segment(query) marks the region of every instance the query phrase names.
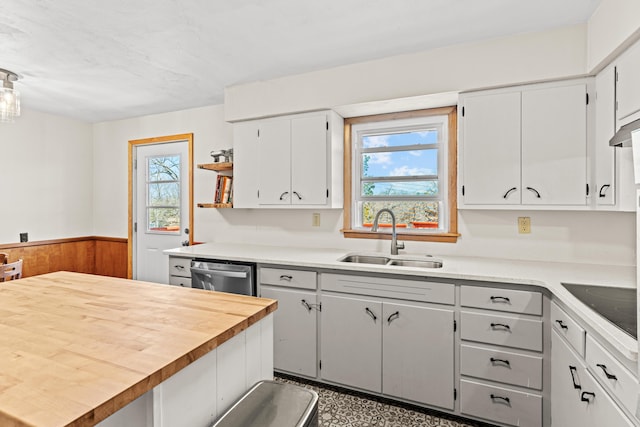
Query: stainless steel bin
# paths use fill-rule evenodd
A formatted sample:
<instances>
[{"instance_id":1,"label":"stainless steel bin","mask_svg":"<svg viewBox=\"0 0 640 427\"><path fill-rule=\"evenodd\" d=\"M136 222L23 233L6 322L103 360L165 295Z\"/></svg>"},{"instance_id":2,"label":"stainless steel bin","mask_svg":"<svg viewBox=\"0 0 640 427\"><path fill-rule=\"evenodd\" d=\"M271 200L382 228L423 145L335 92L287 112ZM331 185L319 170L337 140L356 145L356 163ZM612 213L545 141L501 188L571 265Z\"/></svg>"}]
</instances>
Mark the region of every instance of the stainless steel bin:
<instances>
[{"instance_id":1,"label":"stainless steel bin","mask_svg":"<svg viewBox=\"0 0 640 427\"><path fill-rule=\"evenodd\" d=\"M299 386L271 381L261 381L256 384L242 397L220 418L211 427L318 427L318 395L315 391Z\"/></svg>"}]
</instances>

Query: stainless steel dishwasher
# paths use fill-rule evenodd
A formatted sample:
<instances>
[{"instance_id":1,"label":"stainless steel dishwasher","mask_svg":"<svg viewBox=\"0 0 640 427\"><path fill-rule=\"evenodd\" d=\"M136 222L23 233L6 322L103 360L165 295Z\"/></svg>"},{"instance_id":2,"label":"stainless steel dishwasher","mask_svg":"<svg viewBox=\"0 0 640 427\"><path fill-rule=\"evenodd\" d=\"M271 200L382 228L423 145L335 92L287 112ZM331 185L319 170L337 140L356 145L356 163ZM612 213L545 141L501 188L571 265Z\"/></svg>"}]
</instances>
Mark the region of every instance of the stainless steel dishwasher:
<instances>
[{"instance_id":1,"label":"stainless steel dishwasher","mask_svg":"<svg viewBox=\"0 0 640 427\"><path fill-rule=\"evenodd\" d=\"M192 287L213 291L225 292L245 295L256 296L256 263L235 262L223 260L200 259L196 259L191 262L191 267Z\"/></svg>"}]
</instances>

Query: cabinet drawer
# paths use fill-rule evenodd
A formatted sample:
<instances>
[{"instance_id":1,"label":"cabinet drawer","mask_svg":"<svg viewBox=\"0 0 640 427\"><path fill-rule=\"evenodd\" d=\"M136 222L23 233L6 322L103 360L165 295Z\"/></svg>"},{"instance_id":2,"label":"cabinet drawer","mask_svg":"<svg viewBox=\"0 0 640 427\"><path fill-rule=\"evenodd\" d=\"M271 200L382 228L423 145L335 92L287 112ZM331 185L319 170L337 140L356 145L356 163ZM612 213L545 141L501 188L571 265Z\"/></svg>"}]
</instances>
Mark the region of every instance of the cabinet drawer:
<instances>
[{"instance_id":1,"label":"cabinet drawer","mask_svg":"<svg viewBox=\"0 0 640 427\"><path fill-rule=\"evenodd\" d=\"M321 278L323 290L359 294L364 294L372 296L391 298L425 302L429 302L453 305L455 301L455 285L446 283L378 277L335 274L322 274Z\"/></svg>"},{"instance_id":2,"label":"cabinet drawer","mask_svg":"<svg viewBox=\"0 0 640 427\"><path fill-rule=\"evenodd\" d=\"M628 370L607 351L590 336L586 336L586 361L589 368L606 388L620 400L631 413L635 413L636 403L636 395L638 388L638 382L632 373Z\"/></svg>"},{"instance_id":3,"label":"cabinet drawer","mask_svg":"<svg viewBox=\"0 0 640 427\"><path fill-rule=\"evenodd\" d=\"M461 305L465 307L472 307L502 311L538 315L542 315L542 296L541 292L514 290L474 286L461 286Z\"/></svg>"},{"instance_id":4,"label":"cabinet drawer","mask_svg":"<svg viewBox=\"0 0 640 427\"><path fill-rule=\"evenodd\" d=\"M190 273L191 263L191 258L173 257L169 257L169 266L170 276L191 277L191 271Z\"/></svg>"},{"instance_id":5,"label":"cabinet drawer","mask_svg":"<svg viewBox=\"0 0 640 427\"><path fill-rule=\"evenodd\" d=\"M461 339L467 340L538 351L542 351L542 321L522 318L513 316L504 316L491 314L464 312L461 312Z\"/></svg>"},{"instance_id":6,"label":"cabinet drawer","mask_svg":"<svg viewBox=\"0 0 640 427\"><path fill-rule=\"evenodd\" d=\"M532 356L511 352L483 348L466 344L461 346L460 361L461 375L471 376L504 383L526 387L538 390L542 390L542 357L538 356Z\"/></svg>"},{"instance_id":7,"label":"cabinet drawer","mask_svg":"<svg viewBox=\"0 0 640 427\"><path fill-rule=\"evenodd\" d=\"M260 284L266 284L280 286L310 289L316 289L317 285L317 273L314 271L305 271L288 269L270 268L260 268Z\"/></svg>"},{"instance_id":8,"label":"cabinet drawer","mask_svg":"<svg viewBox=\"0 0 640 427\"><path fill-rule=\"evenodd\" d=\"M540 427L542 423L542 399L540 395L526 393L509 389L482 384L462 379L461 384L461 400L460 405L461 413L514 426L525 427Z\"/></svg>"},{"instance_id":9,"label":"cabinet drawer","mask_svg":"<svg viewBox=\"0 0 640 427\"><path fill-rule=\"evenodd\" d=\"M170 280L169 281L170 285L185 287L191 288L192 287L191 282L191 278L189 277L170 276Z\"/></svg>"},{"instance_id":10,"label":"cabinet drawer","mask_svg":"<svg viewBox=\"0 0 640 427\"><path fill-rule=\"evenodd\" d=\"M580 326L567 314L556 303L552 302L550 312L550 319L553 327L560 335L564 337L580 356L584 357L585 353L585 330Z\"/></svg>"}]
</instances>

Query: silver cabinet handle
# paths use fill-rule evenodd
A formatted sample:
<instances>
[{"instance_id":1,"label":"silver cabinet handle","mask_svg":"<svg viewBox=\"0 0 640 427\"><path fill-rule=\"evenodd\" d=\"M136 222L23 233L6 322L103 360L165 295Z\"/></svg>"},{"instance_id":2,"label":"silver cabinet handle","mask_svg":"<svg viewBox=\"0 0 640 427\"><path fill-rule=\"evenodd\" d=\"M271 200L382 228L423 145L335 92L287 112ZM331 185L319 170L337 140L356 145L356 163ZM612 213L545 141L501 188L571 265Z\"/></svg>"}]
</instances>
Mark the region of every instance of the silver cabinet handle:
<instances>
[{"instance_id":1,"label":"silver cabinet handle","mask_svg":"<svg viewBox=\"0 0 640 427\"><path fill-rule=\"evenodd\" d=\"M392 313L387 319L388 324L391 324L392 321L400 317L399 312L400 311L395 311L397 312Z\"/></svg>"},{"instance_id":2,"label":"silver cabinet handle","mask_svg":"<svg viewBox=\"0 0 640 427\"><path fill-rule=\"evenodd\" d=\"M367 307L366 306L365 311L371 318L372 318L374 322L377 320L377 316Z\"/></svg>"},{"instance_id":3,"label":"silver cabinet handle","mask_svg":"<svg viewBox=\"0 0 640 427\"><path fill-rule=\"evenodd\" d=\"M298 198L298 200L302 200L302 197L298 192L294 191L293 190L293 194L297 196Z\"/></svg>"},{"instance_id":4,"label":"silver cabinet handle","mask_svg":"<svg viewBox=\"0 0 640 427\"><path fill-rule=\"evenodd\" d=\"M541 198L541 196L539 192L535 189L531 187L526 187L526 189L536 194L536 198Z\"/></svg>"},{"instance_id":5,"label":"silver cabinet handle","mask_svg":"<svg viewBox=\"0 0 640 427\"><path fill-rule=\"evenodd\" d=\"M507 190L503 196L504 199L508 199L507 198L511 193L512 192L517 190L517 187L513 187L508 190Z\"/></svg>"},{"instance_id":6,"label":"silver cabinet handle","mask_svg":"<svg viewBox=\"0 0 640 427\"><path fill-rule=\"evenodd\" d=\"M293 278L291 275L281 275L279 279L282 280L290 282Z\"/></svg>"},{"instance_id":7,"label":"silver cabinet handle","mask_svg":"<svg viewBox=\"0 0 640 427\"><path fill-rule=\"evenodd\" d=\"M605 375L607 379L610 379L617 380L617 378L614 374L610 374L607 370L607 369L606 365L602 364L596 364L597 367L601 368Z\"/></svg>"},{"instance_id":8,"label":"silver cabinet handle","mask_svg":"<svg viewBox=\"0 0 640 427\"><path fill-rule=\"evenodd\" d=\"M185 267L181 265L174 265L174 269L175 268L179 270L184 270Z\"/></svg>"},{"instance_id":9,"label":"silver cabinet handle","mask_svg":"<svg viewBox=\"0 0 640 427\"><path fill-rule=\"evenodd\" d=\"M191 270L192 273L207 275L224 277L237 278L247 278L247 272L235 272L231 271L217 270L197 269L192 267Z\"/></svg>"},{"instance_id":10,"label":"silver cabinet handle","mask_svg":"<svg viewBox=\"0 0 640 427\"><path fill-rule=\"evenodd\" d=\"M279 200L284 200L284 197L288 194L290 193L287 191L285 192L284 192L280 195Z\"/></svg>"},{"instance_id":11,"label":"silver cabinet handle","mask_svg":"<svg viewBox=\"0 0 640 427\"><path fill-rule=\"evenodd\" d=\"M606 184L604 185L602 185L599 191L599 197L602 198L606 197L606 195L605 193L608 188L610 188L610 185Z\"/></svg>"},{"instance_id":12,"label":"silver cabinet handle","mask_svg":"<svg viewBox=\"0 0 640 427\"><path fill-rule=\"evenodd\" d=\"M501 302L506 303L510 303L510 299L508 297L496 296L491 296L490 299L492 303Z\"/></svg>"},{"instance_id":13,"label":"silver cabinet handle","mask_svg":"<svg viewBox=\"0 0 640 427\"><path fill-rule=\"evenodd\" d=\"M500 323L491 323L490 325L492 329L500 328L506 330L510 331L510 326L506 324Z\"/></svg>"},{"instance_id":14,"label":"silver cabinet handle","mask_svg":"<svg viewBox=\"0 0 640 427\"><path fill-rule=\"evenodd\" d=\"M308 303L307 304L306 300L302 299L301 302L302 305L310 312L312 310L312 306Z\"/></svg>"}]
</instances>

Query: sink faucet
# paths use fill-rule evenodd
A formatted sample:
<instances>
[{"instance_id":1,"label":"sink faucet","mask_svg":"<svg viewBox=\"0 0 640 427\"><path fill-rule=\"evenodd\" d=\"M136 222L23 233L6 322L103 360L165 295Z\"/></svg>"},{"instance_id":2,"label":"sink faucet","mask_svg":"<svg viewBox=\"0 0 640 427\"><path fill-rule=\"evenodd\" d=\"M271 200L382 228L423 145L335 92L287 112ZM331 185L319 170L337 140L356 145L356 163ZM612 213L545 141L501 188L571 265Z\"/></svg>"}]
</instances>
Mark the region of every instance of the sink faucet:
<instances>
[{"instance_id":1,"label":"sink faucet","mask_svg":"<svg viewBox=\"0 0 640 427\"><path fill-rule=\"evenodd\" d=\"M398 243L397 240L396 224L396 220L395 216L391 210L386 208L383 208L377 212L372 227L372 231L376 232L378 229L378 224L379 218L382 213L387 212L391 216L392 224L391 254L392 255L398 255L398 249L404 249L405 246L403 242Z\"/></svg>"}]
</instances>

